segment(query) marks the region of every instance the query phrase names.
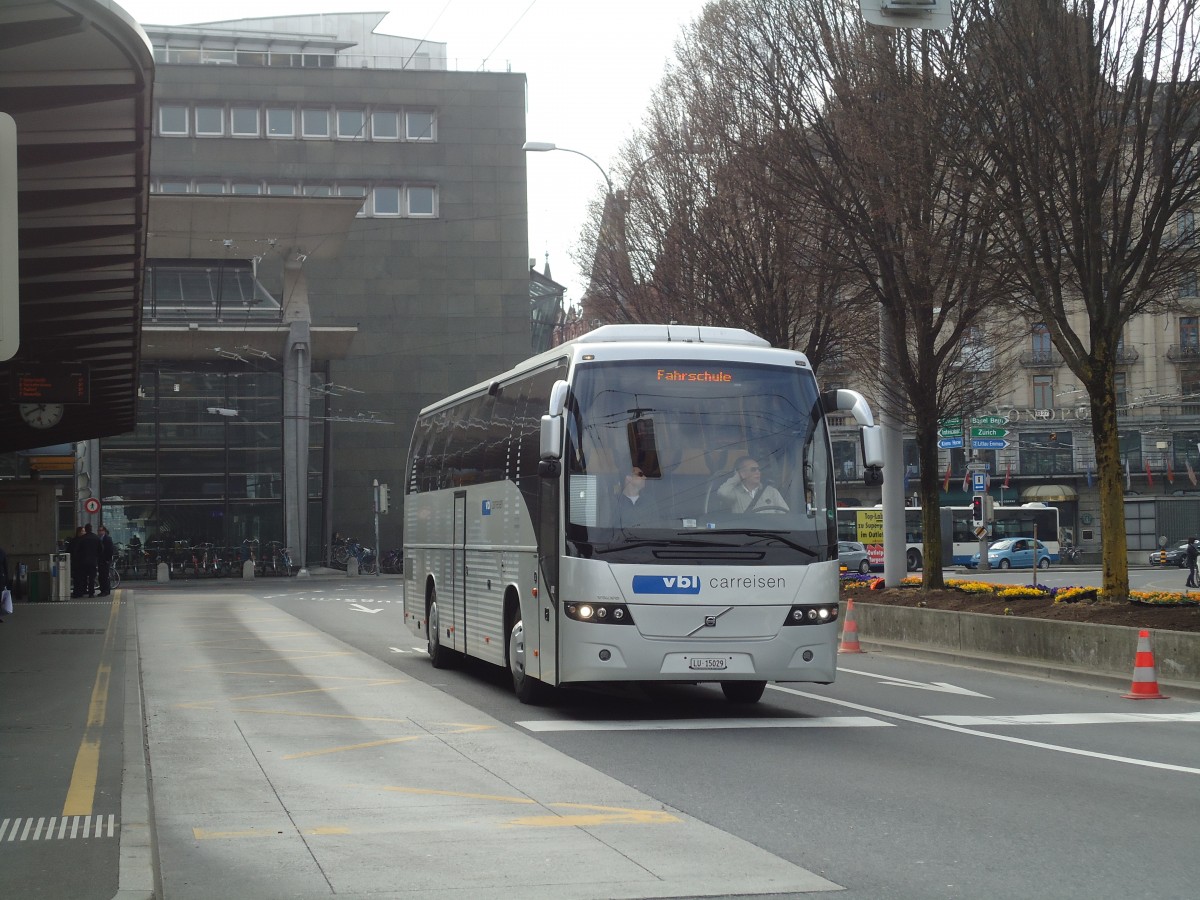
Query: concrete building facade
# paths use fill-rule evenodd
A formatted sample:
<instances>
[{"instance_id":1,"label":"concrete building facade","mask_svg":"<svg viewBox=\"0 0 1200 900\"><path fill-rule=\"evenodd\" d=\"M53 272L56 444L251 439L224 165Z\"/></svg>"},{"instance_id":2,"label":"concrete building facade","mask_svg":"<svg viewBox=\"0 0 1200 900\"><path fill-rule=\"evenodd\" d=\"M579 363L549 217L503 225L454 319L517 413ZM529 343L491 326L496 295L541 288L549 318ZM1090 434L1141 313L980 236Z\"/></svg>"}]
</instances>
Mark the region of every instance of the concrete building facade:
<instances>
[{"instance_id":1,"label":"concrete building facade","mask_svg":"<svg viewBox=\"0 0 1200 900\"><path fill-rule=\"evenodd\" d=\"M373 481L399 486L413 421L421 406L518 362L530 353L524 74L447 71L445 45L375 34L382 13L350 13L145 28L156 53L150 227L137 433L104 441L90 450L91 488L98 476L107 522L117 538L237 547L245 540L284 541L301 560L320 562L333 532L374 544ZM383 547L400 546L400 491L394 489L395 506L379 527ZM305 217L304 209L338 199L351 210Z\"/></svg>"}]
</instances>

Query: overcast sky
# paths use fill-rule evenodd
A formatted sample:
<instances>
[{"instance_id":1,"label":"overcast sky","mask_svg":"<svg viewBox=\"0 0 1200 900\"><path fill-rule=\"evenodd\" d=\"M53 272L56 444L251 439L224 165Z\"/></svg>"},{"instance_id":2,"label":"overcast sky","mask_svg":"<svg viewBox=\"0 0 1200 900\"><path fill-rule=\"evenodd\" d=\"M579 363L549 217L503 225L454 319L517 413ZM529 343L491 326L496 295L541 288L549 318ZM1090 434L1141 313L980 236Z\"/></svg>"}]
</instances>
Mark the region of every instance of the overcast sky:
<instances>
[{"instance_id":1,"label":"overcast sky","mask_svg":"<svg viewBox=\"0 0 1200 900\"><path fill-rule=\"evenodd\" d=\"M530 140L547 141L585 153L605 169L640 122L684 25L696 19L707 0L441 0L401 3L390 0L114 0L142 24L176 24L290 14L375 11L390 13L379 31L445 43L452 68L475 70L487 59L487 70L525 72L528 78L527 136ZM603 189L601 175L587 160L569 153L536 153L529 156L529 253L541 271L548 252L553 279L567 286L567 301L578 303L585 283L572 258L589 203Z\"/></svg>"}]
</instances>

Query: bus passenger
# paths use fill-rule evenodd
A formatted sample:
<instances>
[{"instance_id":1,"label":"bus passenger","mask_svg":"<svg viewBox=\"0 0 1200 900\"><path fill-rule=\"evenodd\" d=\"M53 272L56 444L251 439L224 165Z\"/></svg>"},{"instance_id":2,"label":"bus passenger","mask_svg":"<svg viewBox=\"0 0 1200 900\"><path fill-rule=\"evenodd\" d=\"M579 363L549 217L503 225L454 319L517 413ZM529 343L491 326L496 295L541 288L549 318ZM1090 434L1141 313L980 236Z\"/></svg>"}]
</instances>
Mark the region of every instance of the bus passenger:
<instances>
[{"instance_id":1,"label":"bus passenger","mask_svg":"<svg viewBox=\"0 0 1200 900\"><path fill-rule=\"evenodd\" d=\"M635 466L624 477L623 486L616 499L615 526L621 528L644 525L659 518L657 503L652 492L646 492L646 476L640 467Z\"/></svg>"},{"instance_id":2,"label":"bus passenger","mask_svg":"<svg viewBox=\"0 0 1200 900\"><path fill-rule=\"evenodd\" d=\"M762 470L757 461L750 456L743 456L736 461L733 475L717 489L718 496L729 504L730 511L735 513L756 512L766 512L781 513L788 512L789 508L779 491L773 486L762 482Z\"/></svg>"}]
</instances>

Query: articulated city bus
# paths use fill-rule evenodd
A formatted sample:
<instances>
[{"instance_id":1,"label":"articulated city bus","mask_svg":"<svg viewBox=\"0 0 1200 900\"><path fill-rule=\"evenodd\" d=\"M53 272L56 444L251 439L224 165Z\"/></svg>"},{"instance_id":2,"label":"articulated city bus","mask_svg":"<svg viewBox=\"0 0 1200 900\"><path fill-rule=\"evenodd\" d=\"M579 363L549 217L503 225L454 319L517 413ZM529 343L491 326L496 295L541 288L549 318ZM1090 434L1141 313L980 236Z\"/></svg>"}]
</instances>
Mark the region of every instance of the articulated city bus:
<instances>
[{"instance_id":1,"label":"articulated city bus","mask_svg":"<svg viewBox=\"0 0 1200 900\"><path fill-rule=\"evenodd\" d=\"M826 416L848 410L861 427L864 465L874 481L882 464L882 437L862 396L846 389L821 393L807 358L738 329L667 325L605 326L422 410L414 431L405 480L405 621L426 641L432 664L441 668L461 654L507 667L520 700L531 703L546 686L601 682L718 682L732 702L756 702L769 681L831 682L835 679L839 572L832 456Z\"/></svg>"},{"instance_id":2,"label":"articulated city bus","mask_svg":"<svg viewBox=\"0 0 1200 900\"><path fill-rule=\"evenodd\" d=\"M1009 537L1036 537L1047 547L1052 563L1060 560L1059 509L1043 503L1026 503L1019 506L993 506L988 541ZM943 546L942 565L966 565L979 550L980 540L976 535L970 506L944 506L939 509ZM867 550L872 567L883 567L883 540L882 509L879 505L872 507L840 507L837 511L839 539L861 542ZM923 568L924 538L921 507L905 507L906 565L909 572Z\"/></svg>"}]
</instances>

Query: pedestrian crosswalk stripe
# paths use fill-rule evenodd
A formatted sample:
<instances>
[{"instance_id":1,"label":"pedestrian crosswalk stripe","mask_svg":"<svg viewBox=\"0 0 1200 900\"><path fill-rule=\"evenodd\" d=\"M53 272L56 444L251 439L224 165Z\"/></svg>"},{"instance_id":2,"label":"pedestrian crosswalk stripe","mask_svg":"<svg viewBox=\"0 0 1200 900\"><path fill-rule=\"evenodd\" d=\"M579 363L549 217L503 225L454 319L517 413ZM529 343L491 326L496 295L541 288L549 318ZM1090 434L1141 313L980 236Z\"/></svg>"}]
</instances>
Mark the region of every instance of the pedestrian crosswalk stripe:
<instances>
[{"instance_id":1,"label":"pedestrian crosswalk stripe","mask_svg":"<svg viewBox=\"0 0 1200 900\"><path fill-rule=\"evenodd\" d=\"M0 843L73 839L114 838L119 827L114 814L92 816L34 817L0 818Z\"/></svg>"},{"instance_id":2,"label":"pedestrian crosswalk stripe","mask_svg":"<svg viewBox=\"0 0 1200 900\"><path fill-rule=\"evenodd\" d=\"M752 729L773 728L823 728L892 727L891 723L868 717L843 716L838 717L790 718L730 718L647 720L531 720L516 722L519 726L533 732L679 730Z\"/></svg>"}]
</instances>

